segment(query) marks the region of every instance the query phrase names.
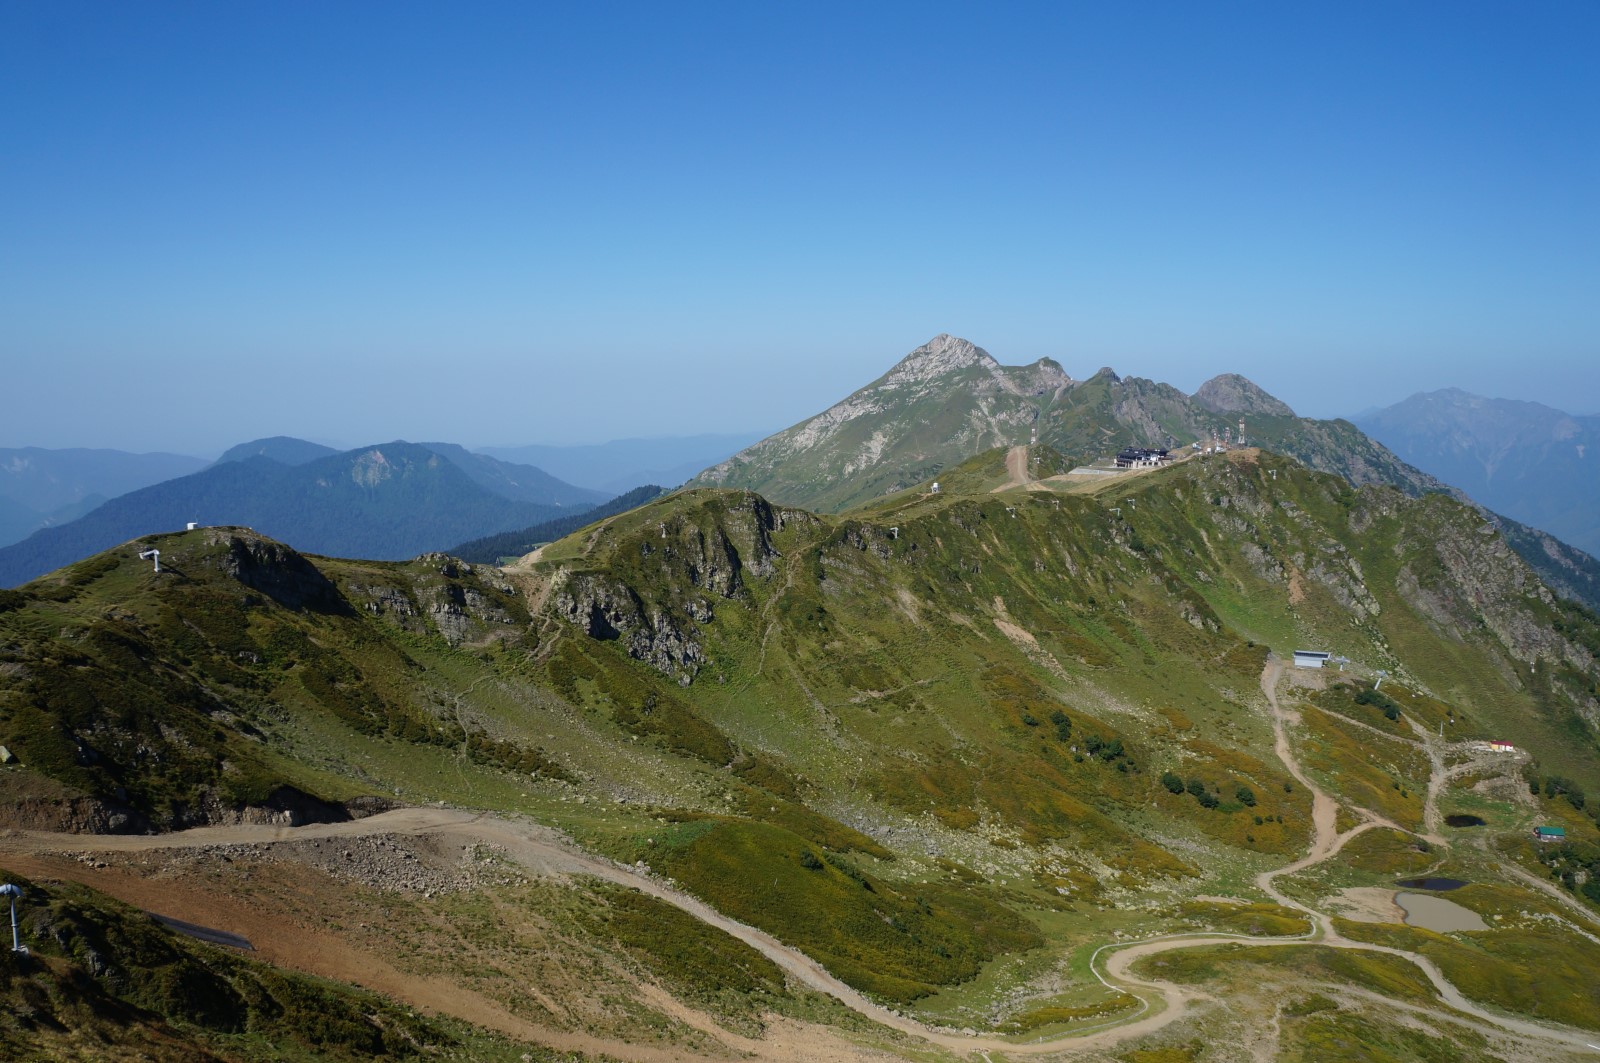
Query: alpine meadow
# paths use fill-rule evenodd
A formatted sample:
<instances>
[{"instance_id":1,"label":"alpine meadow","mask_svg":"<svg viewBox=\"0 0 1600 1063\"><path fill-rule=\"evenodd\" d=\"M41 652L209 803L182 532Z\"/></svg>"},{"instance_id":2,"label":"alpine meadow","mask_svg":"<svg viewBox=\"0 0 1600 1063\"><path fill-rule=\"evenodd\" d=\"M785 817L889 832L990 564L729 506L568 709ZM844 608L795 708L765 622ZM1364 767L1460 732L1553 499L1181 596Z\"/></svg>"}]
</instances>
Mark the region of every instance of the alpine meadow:
<instances>
[{"instance_id":1,"label":"alpine meadow","mask_svg":"<svg viewBox=\"0 0 1600 1063\"><path fill-rule=\"evenodd\" d=\"M1106 370L1077 381L1052 361L1007 368L972 343L942 334L836 405L709 468L683 487L475 544L473 562L439 551L396 562L317 556L238 525L146 534L0 593L0 861L27 951L0 953L0 1052L11 1058L629 1060L1561 1061L1593 1058L1600 1030L1600 800L1600 640L1595 559L1471 502L1345 422L1305 419L1240 375L1217 377L1194 393Z\"/></svg>"}]
</instances>

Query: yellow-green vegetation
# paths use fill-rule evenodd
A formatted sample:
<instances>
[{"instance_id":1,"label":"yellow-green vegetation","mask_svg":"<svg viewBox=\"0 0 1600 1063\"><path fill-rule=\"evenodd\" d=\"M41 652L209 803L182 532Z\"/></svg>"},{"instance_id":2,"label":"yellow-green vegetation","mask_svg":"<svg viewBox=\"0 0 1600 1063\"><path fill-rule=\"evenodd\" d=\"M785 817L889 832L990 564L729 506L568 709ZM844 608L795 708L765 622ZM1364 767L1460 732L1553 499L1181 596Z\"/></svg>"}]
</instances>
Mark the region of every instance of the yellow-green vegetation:
<instances>
[{"instance_id":1,"label":"yellow-green vegetation","mask_svg":"<svg viewBox=\"0 0 1600 1063\"><path fill-rule=\"evenodd\" d=\"M1372 1016L1355 1015L1336 1008L1320 1007L1303 1015L1287 1008L1280 1035L1286 1049L1279 1058L1294 1063L1460 1063L1464 1061L1497 1060L1503 1057L1488 1051L1484 1037L1473 1032L1451 1027L1449 1038Z\"/></svg>"},{"instance_id":2,"label":"yellow-green vegetation","mask_svg":"<svg viewBox=\"0 0 1600 1063\"><path fill-rule=\"evenodd\" d=\"M1301 713L1308 735L1301 761L1328 780L1337 780L1337 788L1357 805L1372 810L1409 829L1422 829L1424 791L1428 772L1425 758L1410 746L1353 733L1354 729L1336 718L1307 706Z\"/></svg>"},{"instance_id":3,"label":"yellow-green vegetation","mask_svg":"<svg viewBox=\"0 0 1600 1063\"><path fill-rule=\"evenodd\" d=\"M1600 966L1600 947L1557 923L1540 920L1496 923L1490 930L1443 935L1419 928L1354 922L1334 920L1339 932L1354 940L1386 945L1419 953L1434 961L1445 975L1463 994L1478 1002L1590 1029L1600 1029L1600 984L1592 975Z\"/></svg>"},{"instance_id":4,"label":"yellow-green vegetation","mask_svg":"<svg viewBox=\"0 0 1600 1063\"><path fill-rule=\"evenodd\" d=\"M1250 894L1250 878L1303 852L1310 830L1310 795L1272 754L1273 727L1258 686L1266 653L1318 645L1352 658L1351 675L1390 670L1381 701L1357 684L1284 700L1301 715L1287 732L1302 763L1339 803L1419 829L1430 766L1406 721L1458 737L1478 727L1515 736L1540 764L1542 816L1570 826L1575 848L1592 843L1593 816L1574 790L1600 774L1584 709L1600 676L1580 650L1600 643L1600 622L1530 593L1478 515L1448 499L1409 500L1254 453L1195 461L1104 486L987 491L1005 471L1001 452L941 473L945 493L904 490L842 515L816 516L738 491L688 490L581 530L508 573L429 556L399 565L308 558L242 530L210 529L164 537L160 579L123 548L0 597L0 739L25 766L3 768L0 798L36 817L135 829L211 821L263 806L301 817L341 817L349 800L439 802L530 815L621 861L642 861L723 911L772 933L878 997L983 1025L1007 1013L1037 1029L1116 1002L1088 977L1086 956L1113 930L1130 937L1200 926L1283 936L1306 929L1299 915L1265 905L1184 905L1178 896ZM764 1008L793 1008L764 965L657 904L621 892L564 914L560 930L619 977L657 981L743 1031L760 1019L710 983L720 966ZM1428 853L1400 833L1374 829L1288 887L1317 898L1330 885L1418 871ZM511 900L439 901L483 946L471 959L497 1000L540 971L490 952ZM1386 961L1354 953L1314 961L1357 984L1408 993ZM706 1036L626 1001L608 1012L611 1033L637 1022L687 1046ZM1543 866L1531 842L1510 841L1526 865L1579 887L1587 849ZM1308 1045L1328 1008L1292 1017ZM1508 805L1492 825L1527 830Z\"/></svg>"},{"instance_id":5,"label":"yellow-green vegetation","mask_svg":"<svg viewBox=\"0 0 1600 1063\"><path fill-rule=\"evenodd\" d=\"M1338 859L1346 865L1357 870L1384 876L1397 876L1419 873L1439 863L1439 856L1427 841L1414 835L1384 827L1379 827L1364 831L1346 844L1340 852Z\"/></svg>"},{"instance_id":6,"label":"yellow-green vegetation","mask_svg":"<svg viewBox=\"0 0 1600 1063\"><path fill-rule=\"evenodd\" d=\"M1186 1047L1162 1047L1164 1048L1134 1050L1115 1057L1125 1063L1195 1063L1197 1049Z\"/></svg>"},{"instance_id":7,"label":"yellow-green vegetation","mask_svg":"<svg viewBox=\"0 0 1600 1063\"><path fill-rule=\"evenodd\" d=\"M1313 704L1409 742L1416 742L1416 735L1408 721L1415 721L1430 734L1442 734L1446 741L1480 737L1480 733L1465 713L1458 713L1453 706L1393 681L1378 686L1352 677L1340 676L1325 689L1311 694Z\"/></svg>"},{"instance_id":8,"label":"yellow-green vegetation","mask_svg":"<svg viewBox=\"0 0 1600 1063\"><path fill-rule=\"evenodd\" d=\"M1176 812L1190 812L1192 823L1209 836L1232 845L1267 853L1290 853L1302 847L1310 825L1310 794L1295 785L1282 766L1275 768L1242 750L1227 748L1209 740L1194 738L1182 742L1184 758L1173 770L1163 773L1157 797L1158 807ZM1195 814L1190 803L1211 814Z\"/></svg>"},{"instance_id":9,"label":"yellow-green vegetation","mask_svg":"<svg viewBox=\"0 0 1600 1063\"><path fill-rule=\"evenodd\" d=\"M1247 946L1238 943L1169 951L1145 959L1135 966L1135 974L1192 984L1220 981L1259 986L1266 982L1311 976L1319 980L1351 983L1407 1001L1433 1001L1437 993L1416 965L1402 958L1379 953L1314 945Z\"/></svg>"},{"instance_id":10,"label":"yellow-green vegetation","mask_svg":"<svg viewBox=\"0 0 1600 1063\"><path fill-rule=\"evenodd\" d=\"M1307 934L1312 930L1310 922L1304 915L1283 906L1265 903L1247 904L1226 904L1209 901L1190 901L1179 907L1179 915L1199 928L1257 936L1287 936Z\"/></svg>"},{"instance_id":11,"label":"yellow-green vegetation","mask_svg":"<svg viewBox=\"0 0 1600 1063\"><path fill-rule=\"evenodd\" d=\"M1049 1027L1069 1028L1073 1024L1091 1020L1102 1020L1137 1007L1139 999L1125 993L1119 993L1094 1004L1078 1006L1043 1005L1027 1009L998 1027L999 1032L1013 1035L1029 1033Z\"/></svg>"},{"instance_id":12,"label":"yellow-green vegetation","mask_svg":"<svg viewBox=\"0 0 1600 1063\"><path fill-rule=\"evenodd\" d=\"M1043 941L1027 919L974 893L931 887L911 896L841 856L815 850L799 837L778 827L726 819L706 819L665 828L649 851L657 867L725 913L760 926L819 959L840 978L888 1000L907 1002L932 992L937 985L973 977L983 962L1002 952L1036 947Z\"/></svg>"},{"instance_id":13,"label":"yellow-green vegetation","mask_svg":"<svg viewBox=\"0 0 1600 1063\"><path fill-rule=\"evenodd\" d=\"M593 904L581 908L576 921L605 948L622 951L638 960L653 978L671 990L676 997L716 1014L722 1022L750 1036L760 1035L763 1014L788 1010L785 974L776 964L743 942L710 927L680 909L639 892L610 886L597 889Z\"/></svg>"}]
</instances>

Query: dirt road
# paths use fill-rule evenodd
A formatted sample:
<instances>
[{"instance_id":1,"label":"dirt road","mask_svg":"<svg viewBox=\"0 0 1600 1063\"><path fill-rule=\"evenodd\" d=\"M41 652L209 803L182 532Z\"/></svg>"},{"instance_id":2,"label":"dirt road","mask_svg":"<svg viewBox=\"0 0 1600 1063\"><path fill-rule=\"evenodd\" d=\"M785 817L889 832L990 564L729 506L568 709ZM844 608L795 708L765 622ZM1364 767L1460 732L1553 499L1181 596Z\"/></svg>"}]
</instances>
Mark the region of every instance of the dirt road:
<instances>
[{"instance_id":1,"label":"dirt road","mask_svg":"<svg viewBox=\"0 0 1600 1063\"><path fill-rule=\"evenodd\" d=\"M1006 456L1005 465L1008 476L1007 481L993 488L990 493L997 493L1021 486L1025 487L1033 482L1028 475L1029 446L1023 445L1010 447Z\"/></svg>"},{"instance_id":2,"label":"dirt road","mask_svg":"<svg viewBox=\"0 0 1600 1063\"><path fill-rule=\"evenodd\" d=\"M1379 952L1404 958L1420 968L1449 1007L1499 1029L1548 1044L1586 1048L1597 1036L1492 1013L1464 998L1429 959L1409 952L1345 939L1334 930L1330 916L1281 893L1274 881L1333 857L1353 837L1378 825L1393 825L1366 810L1355 809L1364 821L1340 835L1335 827L1339 805L1307 776L1293 754L1286 726L1296 718L1280 706L1276 692L1283 665L1275 659L1268 662L1260 683L1273 719L1276 752L1291 776L1313 796L1313 835L1307 856L1257 876L1257 886L1277 903L1304 913L1312 922L1312 931L1292 938L1223 934L1168 935L1139 942L1103 946L1096 954L1107 953L1102 981L1140 997L1142 1008L1109 1027L1043 1042L1016 1043L991 1035L971 1035L930 1027L873 1003L809 957L760 930L727 917L701 901L638 870L586 853L559 832L536 824L450 808L407 808L348 822L293 827L245 825L198 828L166 835L121 836L12 831L0 837L0 854L23 858L18 870L26 870L45 854L149 851L240 844L260 844L380 834L432 835L493 845L534 874L549 876L588 876L638 890L672 905L756 948L801 984L832 996L856 1012L883 1025L959 1053L1002 1053L1007 1056L1059 1056L1106 1048L1151 1033L1181 1018L1195 1003L1214 999L1195 987L1137 977L1130 972L1138 961L1164 952L1233 942L1268 947L1312 942L1331 947ZM487 1000L451 1000L446 987L433 987L445 995L442 1010L517 1036L552 1043L551 1032L528 1025ZM416 982L380 961L347 978L406 999ZM617 1045L578 1035L560 1035L558 1047L616 1053ZM625 1058L677 1059L678 1053L630 1045ZM272 931L240 927L260 943ZM1445 774L1442 755L1432 760L1435 775ZM767 1054L742 1042L741 1049Z\"/></svg>"}]
</instances>

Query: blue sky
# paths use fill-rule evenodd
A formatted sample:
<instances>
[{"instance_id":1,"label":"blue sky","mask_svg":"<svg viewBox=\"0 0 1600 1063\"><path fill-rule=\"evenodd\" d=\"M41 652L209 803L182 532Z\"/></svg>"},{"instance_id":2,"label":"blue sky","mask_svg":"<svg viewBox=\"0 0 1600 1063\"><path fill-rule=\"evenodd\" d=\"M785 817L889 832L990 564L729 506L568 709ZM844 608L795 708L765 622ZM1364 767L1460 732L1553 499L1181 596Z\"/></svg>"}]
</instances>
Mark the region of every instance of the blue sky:
<instances>
[{"instance_id":1,"label":"blue sky","mask_svg":"<svg viewBox=\"0 0 1600 1063\"><path fill-rule=\"evenodd\" d=\"M90 445L203 452L277 432L351 445L396 437L494 444L781 428L827 406L939 331L964 335L1011 365L1051 355L1080 378L1104 365L1192 390L1215 373L1242 372L1307 415L1342 415L1443 386L1600 413L1600 5L1580 3L767 4L71 3L0 0L0 345L9 384L0 445Z\"/></svg>"}]
</instances>

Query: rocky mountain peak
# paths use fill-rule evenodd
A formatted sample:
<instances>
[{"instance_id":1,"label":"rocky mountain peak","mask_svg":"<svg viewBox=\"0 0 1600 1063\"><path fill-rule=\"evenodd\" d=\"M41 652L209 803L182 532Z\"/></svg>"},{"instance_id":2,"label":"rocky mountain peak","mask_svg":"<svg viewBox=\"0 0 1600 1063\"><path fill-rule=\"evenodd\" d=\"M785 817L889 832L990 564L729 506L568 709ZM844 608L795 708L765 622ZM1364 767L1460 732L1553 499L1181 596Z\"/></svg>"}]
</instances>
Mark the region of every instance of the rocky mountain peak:
<instances>
[{"instance_id":1,"label":"rocky mountain peak","mask_svg":"<svg viewBox=\"0 0 1600 1063\"><path fill-rule=\"evenodd\" d=\"M1294 411L1286 404L1272 396L1242 375L1230 373L1217 376L1205 382L1193 396L1196 402L1215 413L1224 414L1254 414L1290 417L1295 416Z\"/></svg>"},{"instance_id":2,"label":"rocky mountain peak","mask_svg":"<svg viewBox=\"0 0 1600 1063\"><path fill-rule=\"evenodd\" d=\"M902 385L922 382L965 369L976 367L998 370L999 364L989 353L964 339L942 333L909 354L893 367L883 380L886 385Z\"/></svg>"}]
</instances>

